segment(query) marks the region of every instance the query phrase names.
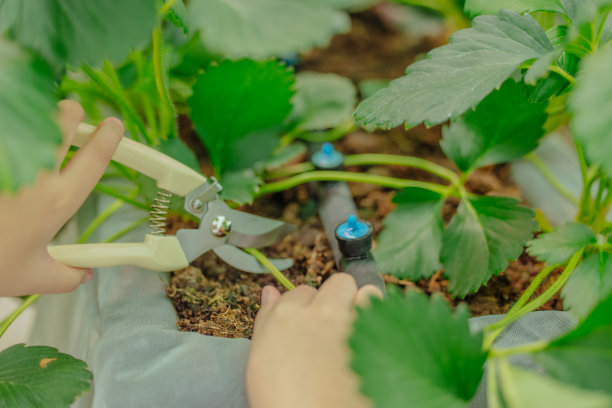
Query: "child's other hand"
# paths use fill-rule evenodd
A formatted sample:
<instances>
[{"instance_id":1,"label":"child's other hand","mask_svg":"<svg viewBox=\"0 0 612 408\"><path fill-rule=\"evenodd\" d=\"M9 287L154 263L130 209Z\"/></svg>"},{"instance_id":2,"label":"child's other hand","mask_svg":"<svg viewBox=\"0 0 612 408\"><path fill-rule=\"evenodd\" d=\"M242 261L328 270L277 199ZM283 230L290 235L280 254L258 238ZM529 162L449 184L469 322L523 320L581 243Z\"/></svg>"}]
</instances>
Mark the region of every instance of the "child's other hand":
<instances>
[{"instance_id":1,"label":"child's other hand","mask_svg":"<svg viewBox=\"0 0 612 408\"><path fill-rule=\"evenodd\" d=\"M353 277L339 272L326 281L319 290L306 286L301 286L282 295L274 287L265 287L262 293L262 306L256 318L251 351L247 371L247 388L251 408L353 408L370 407L370 402L358 391L358 378L349 368L350 353L346 341L350 334L355 316L355 304L365 304L371 295L382 297L380 291L373 286L366 286L358 290Z\"/></svg>"},{"instance_id":2,"label":"child's other hand","mask_svg":"<svg viewBox=\"0 0 612 408\"><path fill-rule=\"evenodd\" d=\"M59 230L83 203L103 174L123 135L123 125L117 118L108 118L101 123L91 139L79 150L61 172L59 167L67 153L78 127L85 115L79 103L67 100L59 102L59 123L63 136L63 143L58 151L57 164L54 171L40 173L34 185L24 186L15 194L0 191L0 296L11 296L67 292L92 279L94 273L88 269L80 269L69 267L53 259L47 252L47 245Z\"/></svg>"}]
</instances>

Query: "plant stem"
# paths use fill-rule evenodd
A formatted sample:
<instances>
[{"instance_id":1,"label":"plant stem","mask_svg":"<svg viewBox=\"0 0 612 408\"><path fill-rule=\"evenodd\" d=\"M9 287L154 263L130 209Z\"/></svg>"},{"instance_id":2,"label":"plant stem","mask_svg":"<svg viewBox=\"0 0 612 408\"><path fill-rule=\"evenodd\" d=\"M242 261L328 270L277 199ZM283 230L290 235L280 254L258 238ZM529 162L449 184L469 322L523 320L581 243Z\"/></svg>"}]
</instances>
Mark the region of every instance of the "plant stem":
<instances>
[{"instance_id":1,"label":"plant stem","mask_svg":"<svg viewBox=\"0 0 612 408\"><path fill-rule=\"evenodd\" d=\"M151 208L145 203L140 202L130 197L124 195L109 187L102 184L97 184L94 190L105 194L123 201L134 206L148 211Z\"/></svg>"},{"instance_id":2,"label":"plant stem","mask_svg":"<svg viewBox=\"0 0 612 408\"><path fill-rule=\"evenodd\" d=\"M512 313L507 314L506 316L497 322L485 327L484 331L489 333L486 337L483 343L483 348L489 348L492 344L496 336L499 332L498 329L502 329L511 323L517 320L526 314L539 308L557 293L563 286L577 265L581 258L585 248L582 248L571 257L567 265L561 274L553 284L540 295L528 304Z\"/></svg>"},{"instance_id":3,"label":"plant stem","mask_svg":"<svg viewBox=\"0 0 612 408\"><path fill-rule=\"evenodd\" d=\"M0 338L10 326L24 310L37 300L41 295L29 295L16 310L4 320L0 324Z\"/></svg>"},{"instance_id":4,"label":"plant stem","mask_svg":"<svg viewBox=\"0 0 612 408\"><path fill-rule=\"evenodd\" d=\"M523 307L523 306L531 297L544 280L552 271L556 269L560 265L551 265L543 268L536 276L525 291L523 293L517 302L513 306L508 313L508 315L515 313L518 310Z\"/></svg>"},{"instance_id":5,"label":"plant stem","mask_svg":"<svg viewBox=\"0 0 612 408\"><path fill-rule=\"evenodd\" d=\"M525 159L532 163L542 174L551 185L562 195L571 202L578 206L580 201L570 193L558 180L552 173L541 158L532 152L526 155Z\"/></svg>"},{"instance_id":6,"label":"plant stem","mask_svg":"<svg viewBox=\"0 0 612 408\"><path fill-rule=\"evenodd\" d=\"M165 3L161 8L160 7L159 14L161 17L165 16L176 2L178 0L170 0L166 2Z\"/></svg>"},{"instance_id":7,"label":"plant stem","mask_svg":"<svg viewBox=\"0 0 612 408\"><path fill-rule=\"evenodd\" d=\"M416 187L425 189L436 192L442 195L448 190L445 186L432 183L389 177L367 174L339 171L314 171L300 174L281 181L266 184L262 186L257 194L259 196L265 194L273 193L286 190L305 183L316 181L342 181L374 184L396 189L401 189L411 187Z\"/></svg>"},{"instance_id":8,"label":"plant stem","mask_svg":"<svg viewBox=\"0 0 612 408\"><path fill-rule=\"evenodd\" d=\"M114 87L107 83L102 76L87 65L83 65L82 68L83 72L88 75L90 79L96 83L103 91L107 93L110 98L118 104L124 115L124 119L126 120L126 127L131 126L132 122L138 129L138 132L130 131L136 139L139 131L148 144L152 143L145 126L141 118L124 96L122 92L117 92Z\"/></svg>"},{"instance_id":9,"label":"plant stem","mask_svg":"<svg viewBox=\"0 0 612 408\"><path fill-rule=\"evenodd\" d=\"M455 184L459 184L459 176L452 171L444 167L431 162L427 160L416 157L385 154L359 154L357 155L349 155L345 157L344 163L346 166L361 165L374 165L378 164L402 166L416 168L424 170L450 181Z\"/></svg>"},{"instance_id":10,"label":"plant stem","mask_svg":"<svg viewBox=\"0 0 612 408\"><path fill-rule=\"evenodd\" d=\"M265 174L265 179L268 180L281 178L291 176L302 173L311 171L315 169L314 165L310 162L304 162L288 166L283 167L271 172Z\"/></svg>"},{"instance_id":11,"label":"plant stem","mask_svg":"<svg viewBox=\"0 0 612 408\"><path fill-rule=\"evenodd\" d=\"M550 340L546 339L538 341L517 346L513 347L505 348L491 348L489 355L493 357L504 357L515 354L530 353L541 350L545 348L550 344Z\"/></svg>"},{"instance_id":12,"label":"plant stem","mask_svg":"<svg viewBox=\"0 0 612 408\"><path fill-rule=\"evenodd\" d=\"M586 162L586 160L583 149L582 144L575 139L574 138L574 142L579 161L579 162L581 173L583 183L583 187L587 185L588 180L587 171L588 173L588 168Z\"/></svg>"},{"instance_id":13,"label":"plant stem","mask_svg":"<svg viewBox=\"0 0 612 408\"><path fill-rule=\"evenodd\" d=\"M294 289L295 287L288 278L285 277L270 261L265 255L258 250L254 248L244 248L243 251L255 257L261 264L267 268L270 272L277 280L280 283L288 290Z\"/></svg>"},{"instance_id":14,"label":"plant stem","mask_svg":"<svg viewBox=\"0 0 612 408\"><path fill-rule=\"evenodd\" d=\"M341 138L356 129L354 121L352 119L349 121L347 121L341 124L337 127L329 130L325 132L308 132L298 133L296 137L305 141L313 143L319 143L330 142Z\"/></svg>"},{"instance_id":15,"label":"plant stem","mask_svg":"<svg viewBox=\"0 0 612 408\"><path fill-rule=\"evenodd\" d=\"M172 137L177 137L178 133L176 127L175 110L170 98L168 89L165 83L163 72L161 44L162 46L162 40L161 23L154 29L152 42L153 46L153 61L156 87L162 104L162 109L160 109L160 121L161 119L160 133L163 138L167 137L162 133L168 131ZM167 6L170 2L166 4Z\"/></svg>"},{"instance_id":16,"label":"plant stem","mask_svg":"<svg viewBox=\"0 0 612 408\"><path fill-rule=\"evenodd\" d=\"M113 242L120 238L126 234L137 228L148 221L148 217L146 217L138 220L119 231L107 238L102 241L102 243L108 243Z\"/></svg>"},{"instance_id":17,"label":"plant stem","mask_svg":"<svg viewBox=\"0 0 612 408\"><path fill-rule=\"evenodd\" d=\"M487 381L486 385L487 391L487 403L490 408L501 408L499 397L498 385L497 370L497 362L498 362L496 358L493 358L487 361Z\"/></svg>"},{"instance_id":18,"label":"plant stem","mask_svg":"<svg viewBox=\"0 0 612 408\"><path fill-rule=\"evenodd\" d=\"M556 73L561 76L573 85L577 82L576 81L574 77L560 67L556 65L552 65L547 69L550 71Z\"/></svg>"},{"instance_id":19,"label":"plant stem","mask_svg":"<svg viewBox=\"0 0 612 408\"><path fill-rule=\"evenodd\" d=\"M123 177L129 180L134 180L135 176L134 172L130 169L123 165L117 162L111 160L110 165L111 166L115 168L120 172Z\"/></svg>"},{"instance_id":20,"label":"plant stem","mask_svg":"<svg viewBox=\"0 0 612 408\"><path fill-rule=\"evenodd\" d=\"M94 218L84 231L76 243L81 244L86 242L93 232L105 221L123 206L124 201L117 199L112 203L103 211Z\"/></svg>"}]
</instances>

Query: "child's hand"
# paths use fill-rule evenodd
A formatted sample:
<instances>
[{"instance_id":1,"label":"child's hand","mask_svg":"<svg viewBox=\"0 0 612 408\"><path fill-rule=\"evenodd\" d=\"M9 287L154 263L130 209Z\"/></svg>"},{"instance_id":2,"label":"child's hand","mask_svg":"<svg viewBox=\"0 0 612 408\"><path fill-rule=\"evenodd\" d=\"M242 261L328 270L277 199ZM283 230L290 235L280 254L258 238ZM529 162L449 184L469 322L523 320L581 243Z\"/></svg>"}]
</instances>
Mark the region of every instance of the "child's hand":
<instances>
[{"instance_id":1,"label":"child's hand","mask_svg":"<svg viewBox=\"0 0 612 408\"><path fill-rule=\"evenodd\" d=\"M311 287L301 286L282 295L274 287L265 287L262 293L262 306L256 318L251 351L247 371L247 388L251 408L333 408L358 408L371 406L369 401L358 392L358 378L349 368L350 355L346 341L351 331L355 313L354 305L366 303L370 295L383 296L375 286L365 286L358 291L354 280L350 275L339 273L327 280L318 291Z\"/></svg>"},{"instance_id":2,"label":"child's hand","mask_svg":"<svg viewBox=\"0 0 612 408\"><path fill-rule=\"evenodd\" d=\"M47 251L47 244L72 215L77 211L103 174L123 135L123 126L117 118L108 118L101 123L94 135L74 156L61 172L59 168L76 133L77 127L84 117L84 113L79 103L66 100L59 103L59 124L63 134L63 143L58 152L57 164L55 171L40 173L35 184L23 187L16 194L0 193L0 296L12 296L36 294L68 292L93 278L93 272L88 269L80 269L69 267L51 258Z\"/></svg>"}]
</instances>

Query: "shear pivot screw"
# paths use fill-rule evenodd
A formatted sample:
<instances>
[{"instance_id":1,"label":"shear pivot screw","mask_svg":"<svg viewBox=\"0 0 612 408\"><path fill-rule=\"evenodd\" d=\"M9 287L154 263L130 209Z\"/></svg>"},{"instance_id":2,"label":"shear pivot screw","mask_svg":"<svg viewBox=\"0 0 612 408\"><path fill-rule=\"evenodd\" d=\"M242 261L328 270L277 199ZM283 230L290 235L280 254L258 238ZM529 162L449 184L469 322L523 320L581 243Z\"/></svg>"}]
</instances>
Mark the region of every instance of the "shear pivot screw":
<instances>
[{"instance_id":1,"label":"shear pivot screw","mask_svg":"<svg viewBox=\"0 0 612 408\"><path fill-rule=\"evenodd\" d=\"M213 235L220 238L228 235L231 230L232 223L227 217L223 216L217 216L211 225L211 231Z\"/></svg>"},{"instance_id":2,"label":"shear pivot screw","mask_svg":"<svg viewBox=\"0 0 612 408\"><path fill-rule=\"evenodd\" d=\"M203 206L203 204L201 200L197 199L193 199L190 204L190 205L192 209L193 210L198 212L202 210Z\"/></svg>"}]
</instances>

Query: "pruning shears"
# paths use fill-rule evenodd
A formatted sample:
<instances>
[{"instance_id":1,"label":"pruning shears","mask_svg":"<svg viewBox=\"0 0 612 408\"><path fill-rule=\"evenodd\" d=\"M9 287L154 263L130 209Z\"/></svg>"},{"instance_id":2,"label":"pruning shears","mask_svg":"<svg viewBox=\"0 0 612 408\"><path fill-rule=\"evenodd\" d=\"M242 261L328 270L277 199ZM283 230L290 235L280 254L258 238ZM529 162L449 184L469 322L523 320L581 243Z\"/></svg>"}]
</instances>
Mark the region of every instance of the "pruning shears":
<instances>
[{"instance_id":1,"label":"pruning shears","mask_svg":"<svg viewBox=\"0 0 612 408\"><path fill-rule=\"evenodd\" d=\"M87 268L132 265L155 271L166 272L184 268L201 255L212 249L223 261L240 270L255 273L269 272L257 259L239 248L260 248L273 244L296 229L293 225L232 209L218 196L223 187L213 178L209 179L179 162L149 147L127 138L123 138L112 159L131 168L155 180L160 191L152 206L150 219L152 231L146 235L142 243L103 243L48 246L48 251L52 257L70 266ZM200 220L198 229L179 229L175 235L165 235L165 229L171 195L185 196L185 210ZM73 145L80 147L85 144L96 128L86 124L80 124ZM271 262L280 270L290 268L294 262L290 259L275 259Z\"/></svg>"}]
</instances>

